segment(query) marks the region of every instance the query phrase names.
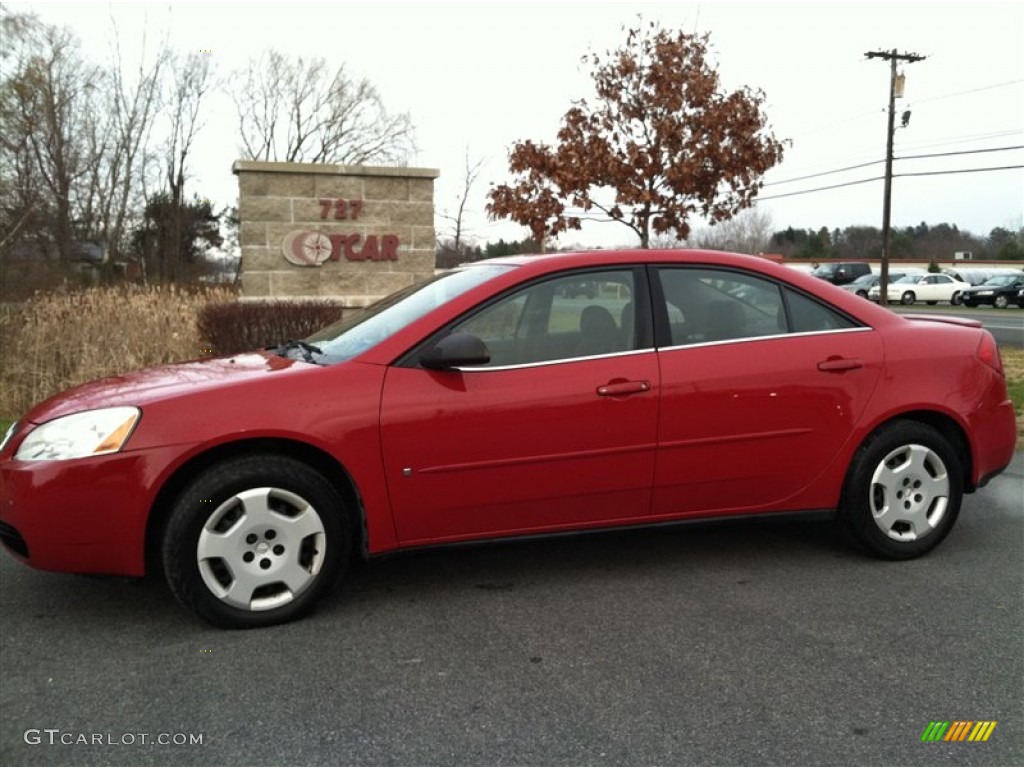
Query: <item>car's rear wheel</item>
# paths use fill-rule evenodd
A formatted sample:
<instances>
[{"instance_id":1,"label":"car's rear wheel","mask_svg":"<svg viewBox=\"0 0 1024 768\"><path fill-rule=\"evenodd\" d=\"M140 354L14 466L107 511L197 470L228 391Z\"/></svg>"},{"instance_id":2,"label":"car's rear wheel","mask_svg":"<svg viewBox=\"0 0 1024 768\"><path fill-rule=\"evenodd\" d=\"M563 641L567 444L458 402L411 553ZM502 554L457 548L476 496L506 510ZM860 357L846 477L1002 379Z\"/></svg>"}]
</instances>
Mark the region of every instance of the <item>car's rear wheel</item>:
<instances>
[{"instance_id":1,"label":"car's rear wheel","mask_svg":"<svg viewBox=\"0 0 1024 768\"><path fill-rule=\"evenodd\" d=\"M900 300L901 305L911 305L915 302L916 298L914 292L910 291L906 291L901 295Z\"/></svg>"},{"instance_id":2,"label":"car's rear wheel","mask_svg":"<svg viewBox=\"0 0 1024 768\"><path fill-rule=\"evenodd\" d=\"M849 469L840 504L840 520L847 533L854 541L873 555L888 559L908 559L921 555L935 547L948 535L959 513L963 492L962 468L959 457L947 439L935 428L919 422L902 420L889 423L871 435L860 447Z\"/></svg>"},{"instance_id":3,"label":"car's rear wheel","mask_svg":"<svg viewBox=\"0 0 1024 768\"><path fill-rule=\"evenodd\" d=\"M320 596L331 587L346 564L351 547L351 531L341 499L332 485L310 466L288 457L262 454L237 457L212 466L191 482L176 500L163 536L162 551L165 575L173 593L187 608L214 625L231 628L259 627L289 621L309 611Z\"/></svg>"},{"instance_id":4,"label":"car's rear wheel","mask_svg":"<svg viewBox=\"0 0 1024 768\"><path fill-rule=\"evenodd\" d=\"M1008 298L1003 295L997 295L994 300L994 304L996 308L1003 309L1007 307L1009 303Z\"/></svg>"}]
</instances>

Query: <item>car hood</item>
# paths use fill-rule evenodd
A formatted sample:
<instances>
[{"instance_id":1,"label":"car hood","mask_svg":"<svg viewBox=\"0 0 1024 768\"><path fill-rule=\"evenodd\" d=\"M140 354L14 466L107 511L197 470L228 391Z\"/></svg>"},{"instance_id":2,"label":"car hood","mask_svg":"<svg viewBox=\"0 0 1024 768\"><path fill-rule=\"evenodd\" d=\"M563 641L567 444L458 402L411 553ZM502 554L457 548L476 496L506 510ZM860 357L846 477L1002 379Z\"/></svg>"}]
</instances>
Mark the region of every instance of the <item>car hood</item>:
<instances>
[{"instance_id":1,"label":"car hood","mask_svg":"<svg viewBox=\"0 0 1024 768\"><path fill-rule=\"evenodd\" d=\"M134 371L89 382L62 392L35 406L24 416L27 421L41 423L64 415L97 408L127 405L139 406L188 393L215 388L288 372L311 369L313 365L264 352L255 352L226 357L191 361Z\"/></svg>"}]
</instances>

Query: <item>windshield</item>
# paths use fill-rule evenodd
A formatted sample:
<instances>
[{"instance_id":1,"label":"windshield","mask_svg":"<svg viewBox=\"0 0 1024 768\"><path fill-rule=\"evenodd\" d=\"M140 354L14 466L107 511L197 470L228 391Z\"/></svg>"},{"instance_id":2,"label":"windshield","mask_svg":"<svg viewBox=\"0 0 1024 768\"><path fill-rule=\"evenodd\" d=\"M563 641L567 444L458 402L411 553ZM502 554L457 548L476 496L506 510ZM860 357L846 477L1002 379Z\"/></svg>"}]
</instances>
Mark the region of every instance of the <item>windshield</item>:
<instances>
[{"instance_id":1,"label":"windshield","mask_svg":"<svg viewBox=\"0 0 1024 768\"><path fill-rule=\"evenodd\" d=\"M990 278L983 284L987 286L998 286L1011 285L1020 278L1019 276L1009 275L1003 275Z\"/></svg>"},{"instance_id":2,"label":"windshield","mask_svg":"<svg viewBox=\"0 0 1024 768\"><path fill-rule=\"evenodd\" d=\"M830 277L835 274L838 265L834 264L824 264L814 269L812 273L814 276L823 277Z\"/></svg>"},{"instance_id":3,"label":"windshield","mask_svg":"<svg viewBox=\"0 0 1024 768\"><path fill-rule=\"evenodd\" d=\"M514 267L502 265L486 265L447 272L411 286L388 296L363 310L347 316L305 339L307 346L300 352L311 357L310 363L329 364L345 361L369 349L450 300Z\"/></svg>"},{"instance_id":4,"label":"windshield","mask_svg":"<svg viewBox=\"0 0 1024 768\"><path fill-rule=\"evenodd\" d=\"M852 285L856 285L860 286L867 285L872 285L878 280L878 276L868 273L857 278L853 281Z\"/></svg>"}]
</instances>

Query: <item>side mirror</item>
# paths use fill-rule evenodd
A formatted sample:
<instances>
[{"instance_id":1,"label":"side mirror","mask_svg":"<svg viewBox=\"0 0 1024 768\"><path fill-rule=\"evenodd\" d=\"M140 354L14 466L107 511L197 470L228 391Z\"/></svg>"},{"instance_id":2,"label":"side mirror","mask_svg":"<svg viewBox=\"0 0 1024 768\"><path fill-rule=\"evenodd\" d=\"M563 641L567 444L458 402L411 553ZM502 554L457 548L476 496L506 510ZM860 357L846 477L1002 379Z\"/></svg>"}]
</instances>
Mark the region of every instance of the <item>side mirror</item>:
<instances>
[{"instance_id":1,"label":"side mirror","mask_svg":"<svg viewBox=\"0 0 1024 768\"><path fill-rule=\"evenodd\" d=\"M456 332L442 339L434 346L426 350L420 357L419 362L422 367L431 370L445 370L464 366L483 365L490 362L490 355L485 343L479 337L463 332Z\"/></svg>"}]
</instances>

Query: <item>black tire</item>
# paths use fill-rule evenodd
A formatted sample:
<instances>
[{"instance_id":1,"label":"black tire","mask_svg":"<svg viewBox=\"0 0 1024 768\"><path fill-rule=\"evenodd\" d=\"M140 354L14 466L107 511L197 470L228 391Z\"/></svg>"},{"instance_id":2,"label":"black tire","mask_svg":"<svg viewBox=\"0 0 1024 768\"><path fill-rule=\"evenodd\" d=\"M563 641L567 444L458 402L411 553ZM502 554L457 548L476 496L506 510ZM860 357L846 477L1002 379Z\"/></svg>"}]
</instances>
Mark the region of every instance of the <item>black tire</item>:
<instances>
[{"instance_id":1,"label":"black tire","mask_svg":"<svg viewBox=\"0 0 1024 768\"><path fill-rule=\"evenodd\" d=\"M215 465L198 475L183 491L174 503L161 543L165 575L172 591L182 604L205 621L223 628L254 628L291 621L307 613L319 598L334 585L346 566L352 549L351 521L335 488L310 466L291 458L269 454L239 456ZM223 558L214 553L223 548Z\"/></svg>"},{"instance_id":2,"label":"black tire","mask_svg":"<svg viewBox=\"0 0 1024 768\"><path fill-rule=\"evenodd\" d=\"M867 291L861 290L856 291L856 296L867 299L868 295Z\"/></svg>"},{"instance_id":3,"label":"black tire","mask_svg":"<svg viewBox=\"0 0 1024 768\"><path fill-rule=\"evenodd\" d=\"M916 295L911 291L906 291L901 295L900 300L901 305L912 305L916 299Z\"/></svg>"},{"instance_id":4,"label":"black tire","mask_svg":"<svg viewBox=\"0 0 1024 768\"><path fill-rule=\"evenodd\" d=\"M1009 302L1008 298L1004 295L997 295L994 299L994 305L996 308L1003 309L1007 308Z\"/></svg>"},{"instance_id":5,"label":"black tire","mask_svg":"<svg viewBox=\"0 0 1024 768\"><path fill-rule=\"evenodd\" d=\"M954 293L951 297L950 301L951 305L955 306L960 304L962 295L960 291Z\"/></svg>"},{"instance_id":6,"label":"black tire","mask_svg":"<svg viewBox=\"0 0 1024 768\"><path fill-rule=\"evenodd\" d=\"M840 503L839 520L844 531L855 544L876 557L893 560L910 559L924 554L934 548L949 534L959 513L963 494L963 472L960 458L948 440L935 428L917 421L899 420L884 425L866 439L855 454L848 471Z\"/></svg>"}]
</instances>

